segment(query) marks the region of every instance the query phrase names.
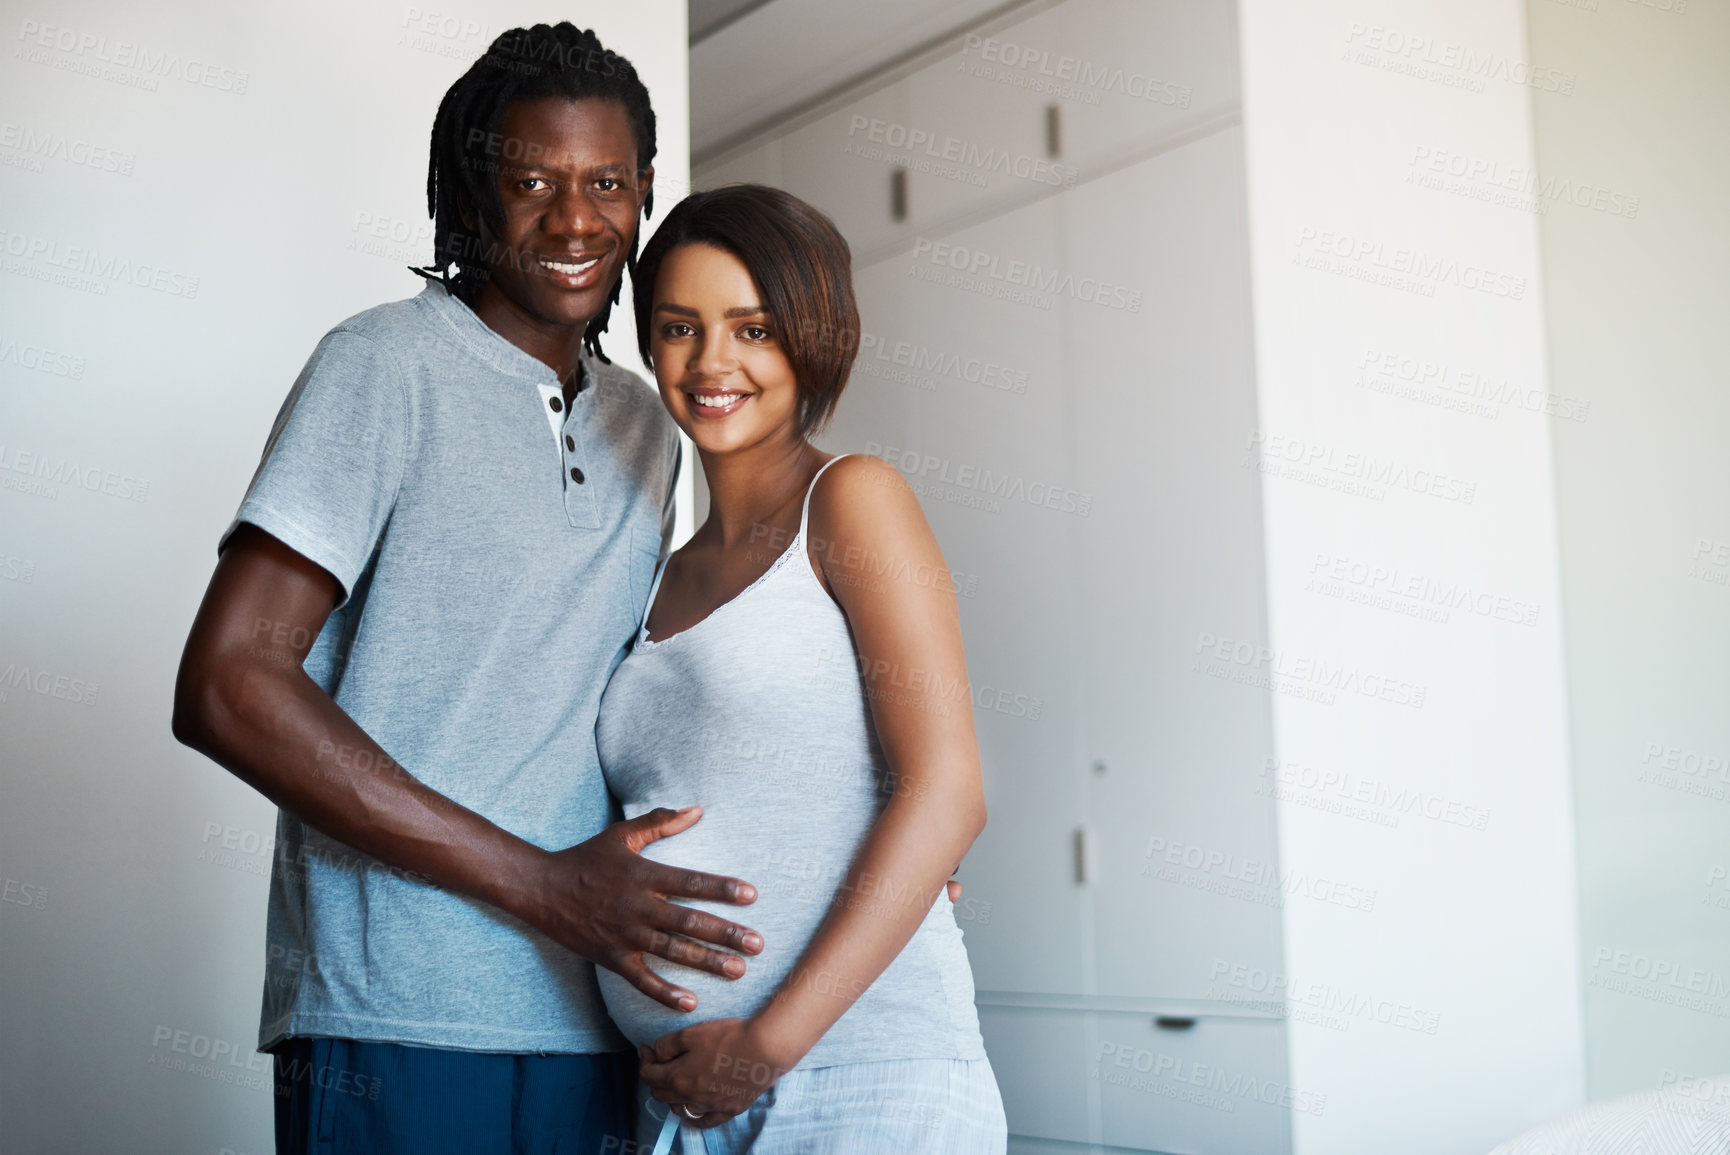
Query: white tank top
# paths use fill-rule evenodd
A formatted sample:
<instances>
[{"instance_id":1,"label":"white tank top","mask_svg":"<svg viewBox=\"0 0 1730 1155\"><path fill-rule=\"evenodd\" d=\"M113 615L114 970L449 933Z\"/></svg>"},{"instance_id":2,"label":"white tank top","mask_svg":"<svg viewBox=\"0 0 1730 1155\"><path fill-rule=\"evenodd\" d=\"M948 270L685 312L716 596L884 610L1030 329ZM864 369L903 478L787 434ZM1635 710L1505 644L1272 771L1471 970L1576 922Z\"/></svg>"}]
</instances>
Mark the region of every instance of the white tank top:
<instances>
[{"instance_id":1,"label":"white tank top","mask_svg":"<svg viewBox=\"0 0 1730 1155\"><path fill-rule=\"evenodd\" d=\"M762 576L695 626L656 642L647 640L647 612L632 649L611 677L600 706L596 738L606 782L630 819L657 807L704 806L704 816L693 828L645 847L643 856L677 866L742 878L757 887L759 898L752 906L688 902L760 931L766 946L736 982L652 957L650 968L696 995L699 1007L689 1014L664 1007L606 968L596 968L602 994L614 1022L634 1044L651 1042L668 1032L706 1019L750 1016L763 1008L809 944L831 903L886 904L909 899L867 879L842 892L848 867L895 787L874 730L847 618L813 573L806 549L810 494L834 458L820 469L806 495L798 535ZM801 1069L891 1058L983 1058L971 972L951 901L941 892L908 945L797 1066ZM652 607L662 576L658 573L648 603Z\"/></svg>"}]
</instances>

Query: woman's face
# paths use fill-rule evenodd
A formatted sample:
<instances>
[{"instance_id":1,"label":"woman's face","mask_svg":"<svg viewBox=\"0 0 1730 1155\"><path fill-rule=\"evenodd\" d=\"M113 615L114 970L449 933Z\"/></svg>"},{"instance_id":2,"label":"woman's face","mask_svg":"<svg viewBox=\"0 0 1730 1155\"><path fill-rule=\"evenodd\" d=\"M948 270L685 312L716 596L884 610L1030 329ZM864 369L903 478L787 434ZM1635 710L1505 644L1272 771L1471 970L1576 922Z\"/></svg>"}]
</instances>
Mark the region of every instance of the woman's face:
<instances>
[{"instance_id":1,"label":"woman's face","mask_svg":"<svg viewBox=\"0 0 1730 1155\"><path fill-rule=\"evenodd\" d=\"M708 245L692 244L676 247L664 256L655 282L650 349L662 399L675 421L700 450L719 455L748 448L797 429L797 393L794 371L781 346L776 323L763 308L755 284L744 264L731 254Z\"/></svg>"}]
</instances>

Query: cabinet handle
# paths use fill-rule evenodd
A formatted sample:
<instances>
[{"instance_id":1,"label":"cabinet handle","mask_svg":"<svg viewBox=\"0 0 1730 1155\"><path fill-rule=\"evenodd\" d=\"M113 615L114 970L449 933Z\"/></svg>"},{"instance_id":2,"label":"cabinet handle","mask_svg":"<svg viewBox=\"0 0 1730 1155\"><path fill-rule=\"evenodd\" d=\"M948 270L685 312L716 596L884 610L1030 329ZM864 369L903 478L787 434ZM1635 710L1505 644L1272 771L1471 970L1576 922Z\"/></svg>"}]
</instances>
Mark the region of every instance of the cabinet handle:
<instances>
[{"instance_id":1,"label":"cabinet handle","mask_svg":"<svg viewBox=\"0 0 1730 1155\"><path fill-rule=\"evenodd\" d=\"M1092 832L1087 826L1079 826L1074 833L1074 867L1076 883L1084 885L1092 882L1097 876L1097 865Z\"/></svg>"},{"instance_id":2,"label":"cabinet handle","mask_svg":"<svg viewBox=\"0 0 1730 1155\"><path fill-rule=\"evenodd\" d=\"M1154 1024L1158 1029L1174 1031L1187 1031L1194 1028L1196 1021L1195 1017L1181 1016L1159 1016L1154 1019Z\"/></svg>"}]
</instances>

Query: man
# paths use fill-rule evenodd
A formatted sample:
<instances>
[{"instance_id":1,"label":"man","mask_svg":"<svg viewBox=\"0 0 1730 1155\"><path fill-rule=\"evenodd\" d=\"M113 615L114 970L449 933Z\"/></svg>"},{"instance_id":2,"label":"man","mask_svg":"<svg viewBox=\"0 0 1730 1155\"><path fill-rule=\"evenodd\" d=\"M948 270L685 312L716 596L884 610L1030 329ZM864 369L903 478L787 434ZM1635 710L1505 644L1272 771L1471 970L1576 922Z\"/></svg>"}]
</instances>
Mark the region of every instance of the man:
<instances>
[{"instance_id":1,"label":"man","mask_svg":"<svg viewBox=\"0 0 1730 1155\"><path fill-rule=\"evenodd\" d=\"M607 965L665 1004L691 1010L696 1000L646 967L646 953L736 979L763 943L752 930L667 900L674 896L749 904L756 894L744 881L680 871L642 859L636 851L699 820L696 808L613 823L592 735L601 690L639 622L656 563L666 552L679 450L674 428L648 386L604 358L598 344L651 199L655 117L636 71L587 32L564 23L506 32L446 95L435 118L428 188L437 244L424 292L346 320L322 340L285 401L189 636L176 688L173 732L279 804L278 858L271 886L261 1048L276 1053L278 1152L530 1153L624 1149L636 1062L597 998L592 965Z\"/></svg>"}]
</instances>

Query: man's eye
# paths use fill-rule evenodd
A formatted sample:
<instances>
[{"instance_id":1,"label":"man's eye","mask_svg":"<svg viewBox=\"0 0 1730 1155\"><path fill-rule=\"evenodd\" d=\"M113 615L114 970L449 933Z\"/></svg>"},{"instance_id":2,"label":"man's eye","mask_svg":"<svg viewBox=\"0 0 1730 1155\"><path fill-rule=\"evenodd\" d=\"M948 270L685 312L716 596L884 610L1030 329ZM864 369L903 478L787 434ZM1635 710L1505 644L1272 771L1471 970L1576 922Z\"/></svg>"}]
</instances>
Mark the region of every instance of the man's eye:
<instances>
[{"instance_id":1,"label":"man's eye","mask_svg":"<svg viewBox=\"0 0 1730 1155\"><path fill-rule=\"evenodd\" d=\"M624 186L621 182L615 178L602 178L596 182L599 191L608 192L616 191Z\"/></svg>"},{"instance_id":2,"label":"man's eye","mask_svg":"<svg viewBox=\"0 0 1730 1155\"><path fill-rule=\"evenodd\" d=\"M527 191L536 191L536 189L529 186L546 186L547 182L543 178L533 177L525 178L518 182L520 187Z\"/></svg>"}]
</instances>

